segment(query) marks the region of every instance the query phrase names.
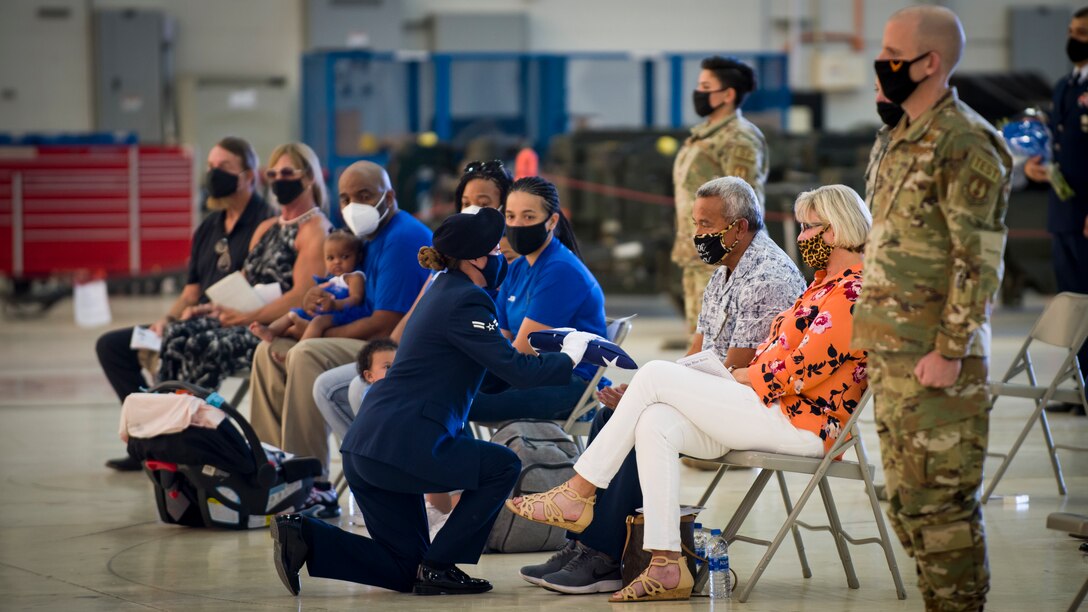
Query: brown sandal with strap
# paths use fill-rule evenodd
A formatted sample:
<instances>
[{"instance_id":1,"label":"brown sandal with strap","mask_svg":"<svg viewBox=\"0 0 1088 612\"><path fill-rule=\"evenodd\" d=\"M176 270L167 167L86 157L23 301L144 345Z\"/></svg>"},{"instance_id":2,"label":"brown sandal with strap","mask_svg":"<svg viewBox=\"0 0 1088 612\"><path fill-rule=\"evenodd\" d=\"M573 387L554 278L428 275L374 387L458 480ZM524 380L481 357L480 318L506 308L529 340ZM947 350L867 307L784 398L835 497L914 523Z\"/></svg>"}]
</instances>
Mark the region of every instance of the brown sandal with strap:
<instances>
[{"instance_id":1,"label":"brown sandal with strap","mask_svg":"<svg viewBox=\"0 0 1088 612\"><path fill-rule=\"evenodd\" d=\"M521 497L520 503L516 503L512 498L505 501L505 506L516 515L531 521L561 528L576 533L580 533L586 529L592 521L595 496L588 498L583 497L573 490L566 482L543 493L528 494ZM581 514L577 520L571 521L565 518L562 510L554 500L559 494L570 499L584 504ZM543 520L533 517L535 503L541 503L544 516Z\"/></svg>"},{"instance_id":2,"label":"brown sandal with strap","mask_svg":"<svg viewBox=\"0 0 1088 612\"><path fill-rule=\"evenodd\" d=\"M617 603L629 603L651 601L684 600L690 599L694 584L694 580L688 569L685 557L682 555L676 559L671 560L662 556L652 556L648 567L629 584L611 596L608 602ZM671 589L666 589L662 583L648 574L653 566L664 567L669 565L678 565L680 569L680 575L678 585ZM641 583L644 593L640 596L632 585L636 583Z\"/></svg>"}]
</instances>

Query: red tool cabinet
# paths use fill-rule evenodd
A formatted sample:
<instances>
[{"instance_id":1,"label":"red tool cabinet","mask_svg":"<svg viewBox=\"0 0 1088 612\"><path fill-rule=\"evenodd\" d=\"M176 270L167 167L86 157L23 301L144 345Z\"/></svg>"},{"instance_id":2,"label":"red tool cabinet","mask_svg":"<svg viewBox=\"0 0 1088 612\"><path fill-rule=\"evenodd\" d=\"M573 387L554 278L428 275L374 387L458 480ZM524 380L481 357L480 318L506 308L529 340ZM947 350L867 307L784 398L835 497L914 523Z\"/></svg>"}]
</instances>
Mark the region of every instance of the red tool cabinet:
<instances>
[{"instance_id":1,"label":"red tool cabinet","mask_svg":"<svg viewBox=\"0 0 1088 612\"><path fill-rule=\"evenodd\" d=\"M101 270L112 276L132 276L180 270L186 266L195 219L192 154L184 147L143 145L50 146L0 146L0 273L13 278L39 278L79 270Z\"/></svg>"}]
</instances>

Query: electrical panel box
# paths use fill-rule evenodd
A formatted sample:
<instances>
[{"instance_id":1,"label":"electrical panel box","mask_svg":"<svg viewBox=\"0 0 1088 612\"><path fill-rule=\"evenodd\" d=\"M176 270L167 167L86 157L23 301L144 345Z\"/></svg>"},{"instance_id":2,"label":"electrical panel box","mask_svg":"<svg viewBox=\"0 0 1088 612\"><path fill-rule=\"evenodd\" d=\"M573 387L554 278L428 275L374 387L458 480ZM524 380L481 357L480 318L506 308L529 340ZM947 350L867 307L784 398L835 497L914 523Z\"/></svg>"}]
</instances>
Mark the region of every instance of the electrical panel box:
<instances>
[{"instance_id":1,"label":"electrical panel box","mask_svg":"<svg viewBox=\"0 0 1088 612\"><path fill-rule=\"evenodd\" d=\"M95 74L96 129L100 131L116 131L135 132L142 143L161 143L175 140L172 80L172 50L173 30L172 21L161 11L139 10L99 10L94 14L93 37Z\"/></svg>"}]
</instances>

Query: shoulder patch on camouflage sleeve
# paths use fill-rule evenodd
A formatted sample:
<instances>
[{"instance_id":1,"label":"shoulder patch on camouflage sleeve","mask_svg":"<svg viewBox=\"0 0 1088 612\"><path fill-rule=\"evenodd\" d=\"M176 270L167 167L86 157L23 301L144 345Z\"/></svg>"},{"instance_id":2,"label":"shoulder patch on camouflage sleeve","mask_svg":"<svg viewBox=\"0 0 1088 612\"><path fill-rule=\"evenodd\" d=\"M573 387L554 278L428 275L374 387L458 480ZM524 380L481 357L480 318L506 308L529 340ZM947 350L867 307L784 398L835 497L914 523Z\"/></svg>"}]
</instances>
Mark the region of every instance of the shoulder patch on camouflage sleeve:
<instances>
[{"instance_id":1,"label":"shoulder patch on camouflage sleeve","mask_svg":"<svg viewBox=\"0 0 1088 612\"><path fill-rule=\"evenodd\" d=\"M745 146L735 146L732 152L734 157L740 160L752 162L756 162L756 152L753 147Z\"/></svg>"},{"instance_id":2,"label":"shoulder patch on camouflage sleeve","mask_svg":"<svg viewBox=\"0 0 1088 612\"><path fill-rule=\"evenodd\" d=\"M997 165L990 160L972 153L969 158L969 169L977 173L990 182L995 183L999 181L1001 173Z\"/></svg>"},{"instance_id":3,"label":"shoulder patch on camouflage sleeve","mask_svg":"<svg viewBox=\"0 0 1088 612\"><path fill-rule=\"evenodd\" d=\"M990 190L994 185L994 183L987 181L977 174L972 173L967 179L964 184L964 195L967 200L973 204L981 204L987 201Z\"/></svg>"},{"instance_id":4,"label":"shoulder patch on camouflage sleeve","mask_svg":"<svg viewBox=\"0 0 1088 612\"><path fill-rule=\"evenodd\" d=\"M973 204L982 204L989 200L991 190L995 188L1001 177L1001 172L996 164L990 160L973 153L968 158L968 171L963 180L963 192L967 201Z\"/></svg>"},{"instance_id":5,"label":"shoulder patch on camouflage sleeve","mask_svg":"<svg viewBox=\"0 0 1088 612\"><path fill-rule=\"evenodd\" d=\"M962 180L964 198L971 204L985 204L990 198L990 190L996 188L1001 179L1001 172L996 163L984 157L972 153L967 158L967 171Z\"/></svg>"},{"instance_id":6,"label":"shoulder patch on camouflage sleeve","mask_svg":"<svg viewBox=\"0 0 1088 612\"><path fill-rule=\"evenodd\" d=\"M729 175L739 178L746 181L749 177L749 167L742 165L734 165Z\"/></svg>"}]
</instances>

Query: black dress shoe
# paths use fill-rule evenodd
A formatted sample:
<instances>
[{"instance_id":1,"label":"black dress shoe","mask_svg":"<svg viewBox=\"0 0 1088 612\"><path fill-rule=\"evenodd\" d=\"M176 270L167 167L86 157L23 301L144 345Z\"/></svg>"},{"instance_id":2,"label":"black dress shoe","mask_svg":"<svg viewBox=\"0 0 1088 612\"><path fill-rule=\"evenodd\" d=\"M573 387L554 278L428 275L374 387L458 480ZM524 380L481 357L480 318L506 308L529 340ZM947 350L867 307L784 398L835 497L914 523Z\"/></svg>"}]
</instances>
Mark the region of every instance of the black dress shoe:
<instances>
[{"instance_id":1,"label":"black dress shoe","mask_svg":"<svg viewBox=\"0 0 1088 612\"><path fill-rule=\"evenodd\" d=\"M115 470L124 472L131 471L138 471L142 470L142 462L139 460L131 456L126 456L122 458L109 459L105 463L105 465L110 468Z\"/></svg>"},{"instance_id":2,"label":"black dress shoe","mask_svg":"<svg viewBox=\"0 0 1088 612\"><path fill-rule=\"evenodd\" d=\"M302 517L297 514L276 516L271 528L271 534L274 541L274 561L278 574L286 588L294 595L298 595L301 589L299 576L299 572L305 563L308 555L308 547L302 535Z\"/></svg>"},{"instance_id":3,"label":"black dress shoe","mask_svg":"<svg viewBox=\"0 0 1088 612\"><path fill-rule=\"evenodd\" d=\"M474 594L490 591L493 587L489 581L482 579L472 578L453 565L441 569L425 562L420 565L412 592L417 595Z\"/></svg>"}]
</instances>

